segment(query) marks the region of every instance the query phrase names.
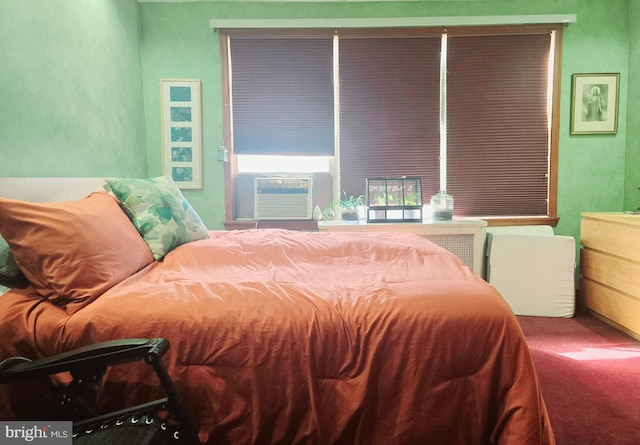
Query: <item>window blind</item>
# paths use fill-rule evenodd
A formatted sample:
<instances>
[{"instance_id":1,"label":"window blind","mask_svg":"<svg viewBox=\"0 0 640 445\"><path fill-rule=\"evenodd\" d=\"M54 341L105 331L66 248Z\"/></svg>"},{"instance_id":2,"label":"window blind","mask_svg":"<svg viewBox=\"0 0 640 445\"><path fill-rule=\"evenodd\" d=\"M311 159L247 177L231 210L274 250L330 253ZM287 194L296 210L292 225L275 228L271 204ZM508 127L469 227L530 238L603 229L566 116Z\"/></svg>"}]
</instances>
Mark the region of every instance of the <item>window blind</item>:
<instances>
[{"instance_id":1,"label":"window blind","mask_svg":"<svg viewBox=\"0 0 640 445\"><path fill-rule=\"evenodd\" d=\"M548 207L549 137L549 70L550 34L448 37L447 114L447 192L453 196L456 215L473 216L512 215L523 216L546 215Z\"/></svg>"},{"instance_id":2,"label":"window blind","mask_svg":"<svg viewBox=\"0 0 640 445\"><path fill-rule=\"evenodd\" d=\"M423 195L425 199L438 191L439 177L439 70L440 37L389 38L341 38L339 44L340 111L340 188L349 195L365 194L365 177L387 177L416 176L422 179Z\"/></svg>"},{"instance_id":3,"label":"window blind","mask_svg":"<svg viewBox=\"0 0 640 445\"><path fill-rule=\"evenodd\" d=\"M250 38L234 37L230 39L231 67L231 79L233 148L234 154L269 155L321 155L334 156L333 37L301 38Z\"/></svg>"}]
</instances>

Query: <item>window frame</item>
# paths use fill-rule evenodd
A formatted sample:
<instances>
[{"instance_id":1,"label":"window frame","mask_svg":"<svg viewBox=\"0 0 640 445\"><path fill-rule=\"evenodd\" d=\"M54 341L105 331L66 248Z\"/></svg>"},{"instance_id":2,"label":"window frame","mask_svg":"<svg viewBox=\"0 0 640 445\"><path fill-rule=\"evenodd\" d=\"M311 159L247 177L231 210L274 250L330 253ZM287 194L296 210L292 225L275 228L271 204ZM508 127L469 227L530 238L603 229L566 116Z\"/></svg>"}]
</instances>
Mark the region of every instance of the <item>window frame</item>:
<instances>
[{"instance_id":1,"label":"window frame","mask_svg":"<svg viewBox=\"0 0 640 445\"><path fill-rule=\"evenodd\" d=\"M542 24L536 25L435 27L391 28L327 28L247 29L220 29L221 78L222 82L223 114L223 136L229 151L229 161L224 163L225 203L225 225L238 227L239 223L235 219L234 204L235 200L234 179L238 173L236 157L233 152L233 138L231 126L231 110L229 69L230 62L229 39L235 36L274 38L292 38L333 35L364 38L386 36L392 37L413 36L438 36L445 33L449 36L470 36L550 33L555 31L553 58L551 62L553 70L549 129L550 136L549 147L548 211L546 216L503 217L499 216L475 218L486 220L489 226L534 225L547 225L556 226L559 220L557 212L558 166L560 119L562 40L563 24Z\"/></svg>"}]
</instances>

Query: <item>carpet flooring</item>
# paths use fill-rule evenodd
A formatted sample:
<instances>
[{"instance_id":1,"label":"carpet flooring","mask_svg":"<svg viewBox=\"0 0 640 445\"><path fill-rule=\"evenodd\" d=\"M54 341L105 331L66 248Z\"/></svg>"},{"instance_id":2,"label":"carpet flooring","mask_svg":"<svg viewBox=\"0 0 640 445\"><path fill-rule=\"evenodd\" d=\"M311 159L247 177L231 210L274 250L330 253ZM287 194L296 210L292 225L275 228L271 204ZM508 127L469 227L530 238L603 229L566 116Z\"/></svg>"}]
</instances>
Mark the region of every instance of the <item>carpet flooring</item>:
<instances>
[{"instance_id":1,"label":"carpet flooring","mask_svg":"<svg viewBox=\"0 0 640 445\"><path fill-rule=\"evenodd\" d=\"M616 330L595 317L585 313L578 313L572 318L517 317L529 344L554 433L558 445L640 445L640 342Z\"/></svg>"}]
</instances>

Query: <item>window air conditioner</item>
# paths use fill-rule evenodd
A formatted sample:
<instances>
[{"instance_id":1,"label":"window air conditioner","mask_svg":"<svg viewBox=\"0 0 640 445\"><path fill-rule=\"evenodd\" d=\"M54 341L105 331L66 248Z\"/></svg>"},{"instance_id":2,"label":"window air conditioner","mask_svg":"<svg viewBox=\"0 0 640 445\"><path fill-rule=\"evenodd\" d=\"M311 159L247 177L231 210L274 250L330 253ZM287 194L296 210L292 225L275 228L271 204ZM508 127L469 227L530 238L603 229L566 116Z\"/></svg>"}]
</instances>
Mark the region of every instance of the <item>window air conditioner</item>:
<instances>
[{"instance_id":1,"label":"window air conditioner","mask_svg":"<svg viewBox=\"0 0 640 445\"><path fill-rule=\"evenodd\" d=\"M256 177L254 180L254 219L259 220L303 220L312 218L312 177Z\"/></svg>"}]
</instances>

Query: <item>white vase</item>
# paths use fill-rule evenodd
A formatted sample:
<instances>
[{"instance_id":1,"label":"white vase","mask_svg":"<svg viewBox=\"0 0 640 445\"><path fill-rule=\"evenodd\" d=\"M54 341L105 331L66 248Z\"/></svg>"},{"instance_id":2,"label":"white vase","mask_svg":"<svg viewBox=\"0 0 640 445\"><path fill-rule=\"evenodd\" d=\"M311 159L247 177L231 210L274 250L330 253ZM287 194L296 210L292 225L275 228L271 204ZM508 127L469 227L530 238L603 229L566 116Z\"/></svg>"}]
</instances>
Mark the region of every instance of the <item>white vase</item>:
<instances>
[{"instance_id":1,"label":"white vase","mask_svg":"<svg viewBox=\"0 0 640 445\"><path fill-rule=\"evenodd\" d=\"M312 216L314 220L319 221L323 219L322 212L319 206L317 205L316 205L313 210Z\"/></svg>"}]
</instances>

